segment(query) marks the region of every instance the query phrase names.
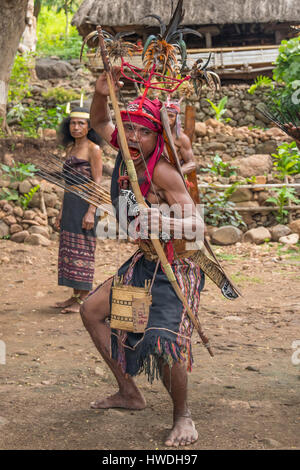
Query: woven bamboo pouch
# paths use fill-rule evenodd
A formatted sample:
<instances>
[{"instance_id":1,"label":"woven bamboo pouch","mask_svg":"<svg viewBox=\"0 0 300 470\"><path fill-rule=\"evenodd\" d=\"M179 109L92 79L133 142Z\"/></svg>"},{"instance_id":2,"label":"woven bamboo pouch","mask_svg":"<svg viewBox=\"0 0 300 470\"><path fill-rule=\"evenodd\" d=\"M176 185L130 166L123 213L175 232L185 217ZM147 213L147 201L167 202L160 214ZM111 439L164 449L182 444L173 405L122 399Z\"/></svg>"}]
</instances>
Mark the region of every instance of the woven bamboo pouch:
<instances>
[{"instance_id":1,"label":"woven bamboo pouch","mask_svg":"<svg viewBox=\"0 0 300 470\"><path fill-rule=\"evenodd\" d=\"M144 288L125 285L116 285L112 287L112 300L110 324L111 328L124 330L130 332L140 333L144 331L148 323L149 309L152 302L152 297L149 293L149 289L148 285Z\"/></svg>"}]
</instances>

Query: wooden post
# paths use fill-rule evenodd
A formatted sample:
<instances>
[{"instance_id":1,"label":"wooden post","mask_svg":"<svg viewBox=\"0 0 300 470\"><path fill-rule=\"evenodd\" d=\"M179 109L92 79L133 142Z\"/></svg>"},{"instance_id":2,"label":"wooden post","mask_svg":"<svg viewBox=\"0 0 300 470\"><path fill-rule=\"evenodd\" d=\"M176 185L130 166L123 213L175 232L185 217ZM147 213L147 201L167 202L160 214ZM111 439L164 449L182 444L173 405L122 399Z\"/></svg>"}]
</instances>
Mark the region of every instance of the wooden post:
<instances>
[{"instance_id":1,"label":"wooden post","mask_svg":"<svg viewBox=\"0 0 300 470\"><path fill-rule=\"evenodd\" d=\"M290 211L288 214L288 223L290 224L292 221L292 215ZM288 178L288 177L286 174L284 180L287 185L289 183ZM287 200L287 205L290 206L290 199Z\"/></svg>"},{"instance_id":2,"label":"wooden post","mask_svg":"<svg viewBox=\"0 0 300 470\"><path fill-rule=\"evenodd\" d=\"M210 32L206 32L205 35L206 48L211 48L212 46L212 36Z\"/></svg>"}]
</instances>

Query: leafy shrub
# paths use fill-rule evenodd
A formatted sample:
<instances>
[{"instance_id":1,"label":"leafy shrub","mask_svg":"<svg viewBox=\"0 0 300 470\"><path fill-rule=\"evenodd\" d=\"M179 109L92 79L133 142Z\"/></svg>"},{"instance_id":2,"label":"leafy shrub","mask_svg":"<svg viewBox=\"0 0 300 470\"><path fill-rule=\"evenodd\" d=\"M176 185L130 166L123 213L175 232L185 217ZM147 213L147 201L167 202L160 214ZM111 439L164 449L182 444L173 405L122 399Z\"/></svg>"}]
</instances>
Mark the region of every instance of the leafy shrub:
<instances>
[{"instance_id":1,"label":"leafy shrub","mask_svg":"<svg viewBox=\"0 0 300 470\"><path fill-rule=\"evenodd\" d=\"M1 192L0 193L0 200L2 200L4 199L8 201L17 201L19 198L19 194L17 190L5 188L2 188Z\"/></svg>"},{"instance_id":2,"label":"leafy shrub","mask_svg":"<svg viewBox=\"0 0 300 470\"><path fill-rule=\"evenodd\" d=\"M1 164L1 168L4 173L9 179L11 183L17 182L21 182L30 177L34 176L34 175L38 169L33 164L29 163L25 164L20 162L15 163L11 166ZM27 208L28 204L32 198L35 192L40 188L39 184L33 188L27 193L23 195L19 195L18 191L15 189L2 188L0 195L0 199L4 199L8 201L18 201L23 208Z\"/></svg>"},{"instance_id":3,"label":"leafy shrub","mask_svg":"<svg viewBox=\"0 0 300 470\"><path fill-rule=\"evenodd\" d=\"M37 137L38 128L50 128L54 129L57 128L62 119L67 116L65 110L65 106L58 105L54 108L46 109L41 107L37 107L31 106L27 108L24 116L20 123L21 128L25 131L25 135L32 137Z\"/></svg>"},{"instance_id":4,"label":"leafy shrub","mask_svg":"<svg viewBox=\"0 0 300 470\"><path fill-rule=\"evenodd\" d=\"M19 196L18 200L20 203L23 209L27 209L28 207L29 202L31 201L35 193L39 190L40 186L41 185L37 185L32 188L31 188L29 192L24 194L24 195Z\"/></svg>"},{"instance_id":5,"label":"leafy shrub","mask_svg":"<svg viewBox=\"0 0 300 470\"><path fill-rule=\"evenodd\" d=\"M10 78L9 85L8 98L8 102L15 104L20 103L23 98L30 96L29 86L30 78L30 60L32 59L32 55L28 54L24 55L17 54L15 58Z\"/></svg>"},{"instance_id":6,"label":"leafy shrub","mask_svg":"<svg viewBox=\"0 0 300 470\"><path fill-rule=\"evenodd\" d=\"M216 175L228 177L229 176L234 175L237 173L235 171L236 167L231 165L229 162L223 162L222 158L221 158L217 153L213 159L213 163L208 165L208 168L203 169L200 171L207 172L211 172L215 174Z\"/></svg>"},{"instance_id":7,"label":"leafy shrub","mask_svg":"<svg viewBox=\"0 0 300 470\"><path fill-rule=\"evenodd\" d=\"M72 90L63 88L64 87L55 87L57 88L53 88L46 92L43 92L42 95L47 101L52 101L52 99L55 103L59 103L61 104L80 99L80 94Z\"/></svg>"},{"instance_id":8,"label":"leafy shrub","mask_svg":"<svg viewBox=\"0 0 300 470\"><path fill-rule=\"evenodd\" d=\"M279 48L279 54L275 62L275 67L273 71L273 78L278 82L289 84L298 79L300 75L300 36L287 40L283 40Z\"/></svg>"},{"instance_id":9,"label":"leafy shrub","mask_svg":"<svg viewBox=\"0 0 300 470\"><path fill-rule=\"evenodd\" d=\"M273 88L273 82L270 77L259 75L255 80L254 84L248 89L248 93L252 95L254 94L257 89L257 88L262 87Z\"/></svg>"},{"instance_id":10,"label":"leafy shrub","mask_svg":"<svg viewBox=\"0 0 300 470\"><path fill-rule=\"evenodd\" d=\"M7 120L9 124L18 124L24 132L27 137L38 138L38 128L49 128L53 129L57 128L60 123L67 115L65 106L58 105L54 108L47 109L43 107L33 106L23 106L21 103L11 108L7 115Z\"/></svg>"},{"instance_id":11,"label":"leafy shrub","mask_svg":"<svg viewBox=\"0 0 300 470\"><path fill-rule=\"evenodd\" d=\"M228 99L228 97L226 96L222 98L216 106L211 100L207 99L206 100L211 106L215 113L215 119L219 121L221 121L223 120L222 116L226 113L226 106ZM227 122L230 121L230 118L228 118L224 120Z\"/></svg>"},{"instance_id":12,"label":"leafy shrub","mask_svg":"<svg viewBox=\"0 0 300 470\"><path fill-rule=\"evenodd\" d=\"M63 59L79 58L80 54L80 51L82 43L82 39L75 27L69 26L69 35L67 39L65 36L65 22L66 20L63 11L57 12L53 9L49 9L45 6L42 6L38 19L37 32L37 39L38 37L36 51L39 56L48 56L55 55Z\"/></svg>"},{"instance_id":13,"label":"leafy shrub","mask_svg":"<svg viewBox=\"0 0 300 470\"><path fill-rule=\"evenodd\" d=\"M210 188L203 193L201 197L201 201L204 206L204 215L205 223L210 225L217 226L231 225L237 227L242 226L246 226L242 218L239 213L235 209L235 204L228 200L229 197L236 188L228 188L229 190L221 192Z\"/></svg>"},{"instance_id":14,"label":"leafy shrub","mask_svg":"<svg viewBox=\"0 0 300 470\"><path fill-rule=\"evenodd\" d=\"M277 153L272 154L272 156L275 160L273 164L275 169L279 172L275 175L283 180L286 176L294 174L300 173L300 155L299 151L295 142L289 143L284 143L277 147Z\"/></svg>"},{"instance_id":15,"label":"leafy shrub","mask_svg":"<svg viewBox=\"0 0 300 470\"><path fill-rule=\"evenodd\" d=\"M21 182L25 180L26 178L34 176L34 175L37 170L37 169L33 164L29 163L25 164L25 163L18 162L14 162L13 166L9 166L7 165L1 164L1 168L4 173L9 177L11 183L16 181Z\"/></svg>"},{"instance_id":16,"label":"leafy shrub","mask_svg":"<svg viewBox=\"0 0 300 470\"><path fill-rule=\"evenodd\" d=\"M289 201L299 205L300 201L295 195L295 188L289 188L284 186L281 188L274 188L273 191L275 194L267 199L266 202L271 202L278 206L276 218L278 222L283 224L287 223L288 210L283 208L288 204Z\"/></svg>"},{"instance_id":17,"label":"leafy shrub","mask_svg":"<svg viewBox=\"0 0 300 470\"><path fill-rule=\"evenodd\" d=\"M8 124L13 124L18 123L24 119L26 113L27 107L22 104L23 103L18 103L9 110L6 117Z\"/></svg>"},{"instance_id":18,"label":"leafy shrub","mask_svg":"<svg viewBox=\"0 0 300 470\"><path fill-rule=\"evenodd\" d=\"M273 79L277 81L281 86L274 88L270 93L271 102L273 103L274 108L285 114L292 112L294 113L299 111L300 95L300 36L289 40L283 40L279 48L279 54L276 60L273 72Z\"/></svg>"}]
</instances>

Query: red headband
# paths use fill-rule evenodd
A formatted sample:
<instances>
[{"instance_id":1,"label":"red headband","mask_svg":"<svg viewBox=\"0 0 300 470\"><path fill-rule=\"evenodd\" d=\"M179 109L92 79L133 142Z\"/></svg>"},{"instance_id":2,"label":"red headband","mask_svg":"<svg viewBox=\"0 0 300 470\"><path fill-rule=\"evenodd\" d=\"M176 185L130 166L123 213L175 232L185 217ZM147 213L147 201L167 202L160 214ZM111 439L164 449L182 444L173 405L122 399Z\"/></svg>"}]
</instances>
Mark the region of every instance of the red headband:
<instances>
[{"instance_id":1,"label":"red headband","mask_svg":"<svg viewBox=\"0 0 300 470\"><path fill-rule=\"evenodd\" d=\"M171 112L175 112L174 111L177 113L180 113L180 107L174 104L171 103L166 105L166 109Z\"/></svg>"},{"instance_id":2,"label":"red headband","mask_svg":"<svg viewBox=\"0 0 300 470\"><path fill-rule=\"evenodd\" d=\"M152 154L148 159L147 164L147 168L144 174L144 181L141 186L141 191L144 196L148 193L150 186L154 169L157 162L162 154L164 146L164 141L162 135L163 129L160 117L160 110L163 104L157 99L152 101L145 97L139 97L128 105L127 110L121 111L122 121L126 122L130 121L144 126L157 133L158 135L156 146ZM112 135L111 144L115 147L119 147L117 140L117 127Z\"/></svg>"}]
</instances>

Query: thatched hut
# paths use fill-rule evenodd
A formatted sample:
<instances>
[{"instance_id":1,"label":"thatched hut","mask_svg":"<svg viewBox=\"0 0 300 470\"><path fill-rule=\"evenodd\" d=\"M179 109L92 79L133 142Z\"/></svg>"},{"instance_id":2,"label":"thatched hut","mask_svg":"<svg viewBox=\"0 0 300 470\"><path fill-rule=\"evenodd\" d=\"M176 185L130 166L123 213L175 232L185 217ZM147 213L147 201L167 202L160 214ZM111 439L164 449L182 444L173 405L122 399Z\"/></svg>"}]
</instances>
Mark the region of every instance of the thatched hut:
<instances>
[{"instance_id":1,"label":"thatched hut","mask_svg":"<svg viewBox=\"0 0 300 470\"><path fill-rule=\"evenodd\" d=\"M295 35L290 26L300 24L300 0L224 0L220 1L212 0L184 0L185 15L183 24L192 27L203 33L203 40L196 39L191 36L187 36L188 47L209 47L242 46L265 44L279 44L281 39ZM72 24L76 26L81 35L85 36L99 24L105 29L114 33L120 31L133 30L137 33L133 38L145 38L151 31L158 32L158 23L150 18L144 18L146 14L156 13L166 22L170 16L171 10L171 0L84 0L72 20Z\"/></svg>"}]
</instances>

